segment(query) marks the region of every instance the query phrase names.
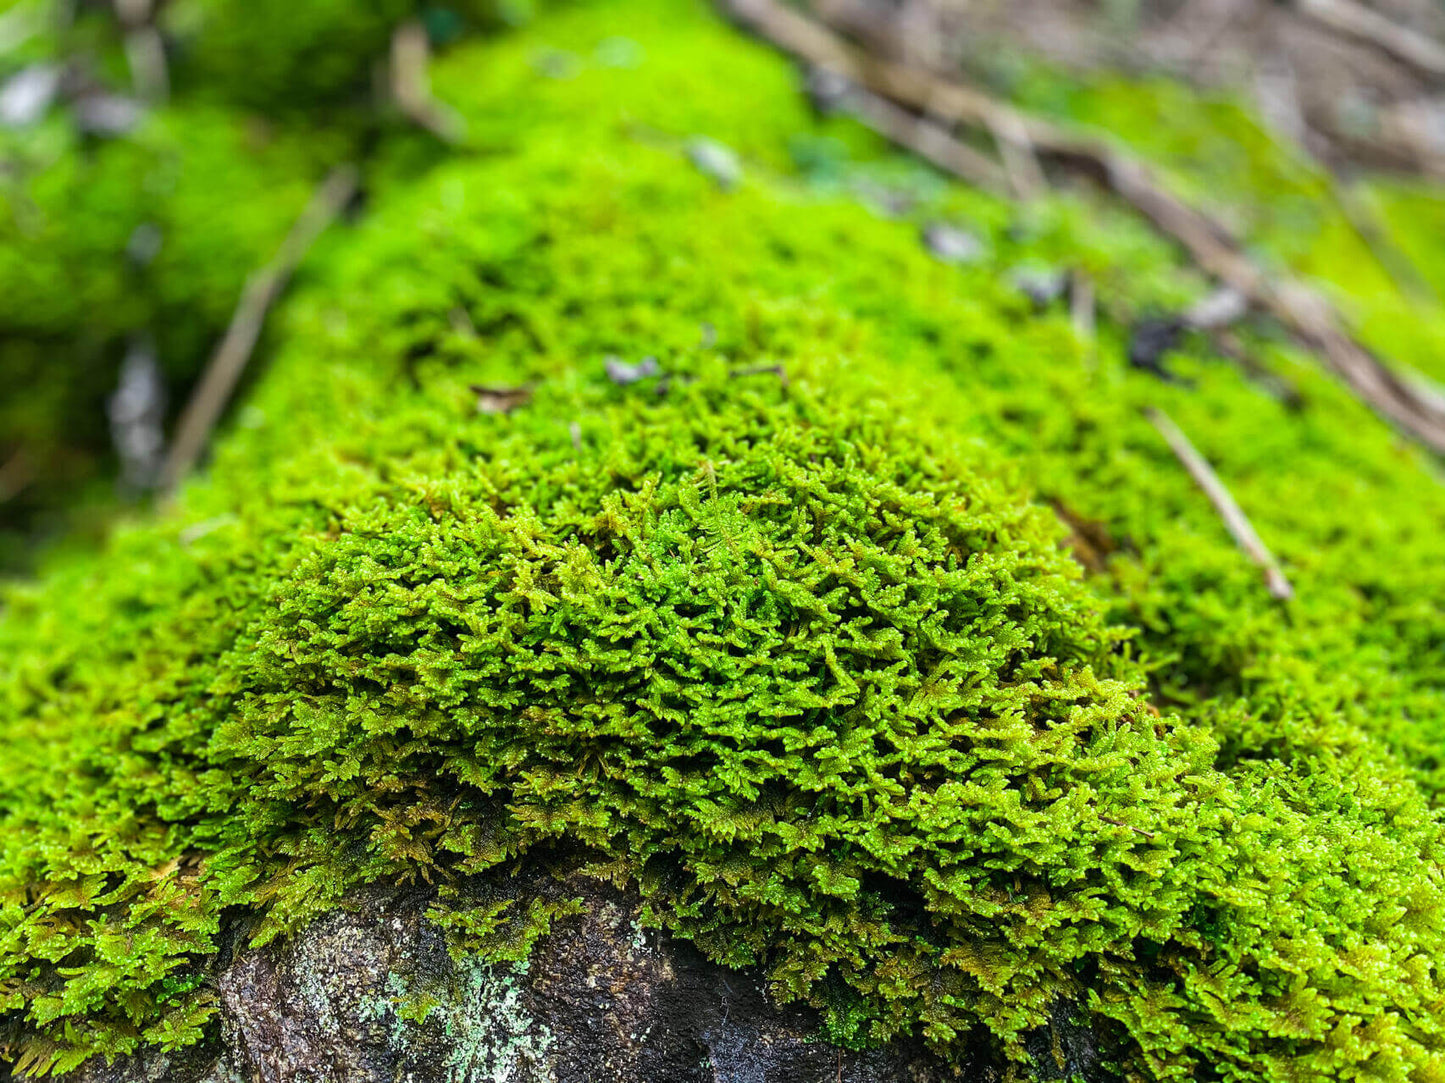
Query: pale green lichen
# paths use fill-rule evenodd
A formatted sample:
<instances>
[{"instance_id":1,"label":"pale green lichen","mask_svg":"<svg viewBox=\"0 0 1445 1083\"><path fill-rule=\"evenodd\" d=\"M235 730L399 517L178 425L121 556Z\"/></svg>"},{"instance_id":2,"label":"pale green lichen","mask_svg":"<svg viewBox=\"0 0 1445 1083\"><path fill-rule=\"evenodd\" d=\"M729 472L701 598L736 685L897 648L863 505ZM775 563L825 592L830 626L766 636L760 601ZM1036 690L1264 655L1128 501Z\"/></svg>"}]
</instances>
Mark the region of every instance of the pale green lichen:
<instances>
[{"instance_id":1,"label":"pale green lichen","mask_svg":"<svg viewBox=\"0 0 1445 1083\"><path fill-rule=\"evenodd\" d=\"M527 962L511 963L474 957L457 959L454 971L444 977L422 977L407 973L388 972L385 995L367 995L359 1013L362 1020L388 1025L388 1046L401 1057L435 1057L442 1048L447 1083L531 1083L551 1079L550 1056L555 1039L548 1029L534 1018L525 1004L523 982L527 972Z\"/></svg>"},{"instance_id":2,"label":"pale green lichen","mask_svg":"<svg viewBox=\"0 0 1445 1083\"><path fill-rule=\"evenodd\" d=\"M463 970L458 1007L448 1014L445 1023L446 1033L454 1043L449 1065L454 1083L514 1083L522 1079L548 1079L547 1063L555 1040L549 1031L534 1020L523 1002L520 980L526 973L526 964L490 964L472 960Z\"/></svg>"}]
</instances>

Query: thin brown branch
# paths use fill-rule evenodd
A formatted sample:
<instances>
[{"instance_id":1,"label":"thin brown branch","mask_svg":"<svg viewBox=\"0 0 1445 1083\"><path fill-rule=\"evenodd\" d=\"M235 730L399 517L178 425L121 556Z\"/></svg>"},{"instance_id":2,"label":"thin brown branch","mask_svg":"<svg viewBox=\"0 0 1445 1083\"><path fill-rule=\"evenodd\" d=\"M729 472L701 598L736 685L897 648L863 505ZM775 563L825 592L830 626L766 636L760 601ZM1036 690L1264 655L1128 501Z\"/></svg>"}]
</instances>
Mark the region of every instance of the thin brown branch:
<instances>
[{"instance_id":1,"label":"thin brown branch","mask_svg":"<svg viewBox=\"0 0 1445 1083\"><path fill-rule=\"evenodd\" d=\"M448 143L460 143L466 136L466 122L458 113L435 98L432 93L429 70L430 48L426 28L418 18L401 23L394 32L391 45L391 72L392 94L403 113L415 123Z\"/></svg>"},{"instance_id":2,"label":"thin brown branch","mask_svg":"<svg viewBox=\"0 0 1445 1083\"><path fill-rule=\"evenodd\" d=\"M1027 202L1038 198L1048 190L1048 180L1041 165L1026 126L1020 123L1016 114L1005 113L991 120L989 130L995 141L1013 194L1021 201Z\"/></svg>"},{"instance_id":3,"label":"thin brown branch","mask_svg":"<svg viewBox=\"0 0 1445 1083\"><path fill-rule=\"evenodd\" d=\"M1370 44L1432 77L1445 77L1445 46L1428 36L1395 22L1384 15L1353 0L1296 0L1296 6L1301 13L1334 31Z\"/></svg>"},{"instance_id":4,"label":"thin brown branch","mask_svg":"<svg viewBox=\"0 0 1445 1083\"><path fill-rule=\"evenodd\" d=\"M955 137L946 126L928 117L915 114L878 95L856 86L851 86L832 106L844 111L890 142L907 150L943 170L983 190L1002 195L1009 191L1010 183L1006 171L990 158Z\"/></svg>"},{"instance_id":5,"label":"thin brown branch","mask_svg":"<svg viewBox=\"0 0 1445 1083\"><path fill-rule=\"evenodd\" d=\"M152 0L114 0L115 11L124 31L123 47L135 87L136 94L143 100L151 102L163 102L169 95L169 78L163 38L154 23L154 5Z\"/></svg>"},{"instance_id":6,"label":"thin brown branch","mask_svg":"<svg viewBox=\"0 0 1445 1083\"><path fill-rule=\"evenodd\" d=\"M534 392L531 387L517 387L494 385L471 385L470 389L477 397L477 411L484 414L505 414L527 404L532 400Z\"/></svg>"},{"instance_id":7,"label":"thin brown branch","mask_svg":"<svg viewBox=\"0 0 1445 1083\"><path fill-rule=\"evenodd\" d=\"M1133 831L1152 840L1155 838L1155 834L1149 831L1110 817L1100 816L1099 819L1103 822L1115 826Z\"/></svg>"},{"instance_id":8,"label":"thin brown branch","mask_svg":"<svg viewBox=\"0 0 1445 1083\"><path fill-rule=\"evenodd\" d=\"M1417 301L1438 304L1441 298L1407 253L1396 244L1387 227L1370 203L1353 186L1331 174L1331 187L1334 200L1350 227L1401 292Z\"/></svg>"},{"instance_id":9,"label":"thin brown branch","mask_svg":"<svg viewBox=\"0 0 1445 1083\"><path fill-rule=\"evenodd\" d=\"M1219 514L1229 532L1241 549L1264 570L1269 592L1275 598L1285 600L1293 597L1293 589L1274 557L1255 531L1250 521L1204 457L1198 451L1179 427L1161 409L1149 408L1144 411L1146 417L1207 496Z\"/></svg>"},{"instance_id":10,"label":"thin brown branch","mask_svg":"<svg viewBox=\"0 0 1445 1083\"><path fill-rule=\"evenodd\" d=\"M1039 156L1094 178L1184 248L1202 270L1243 295L1253 306L1274 316L1307 348L1316 354L1373 410L1434 451L1445 454L1445 413L1421 398L1346 331L1343 319L1322 296L1290 278L1269 278L1224 225L1163 189L1140 161L1106 143L1075 134L1048 121L1024 113L972 87L862 53L817 21L772 0L719 0L739 23L808 63L847 79L905 112L989 131L1001 126L1022 125Z\"/></svg>"},{"instance_id":11,"label":"thin brown branch","mask_svg":"<svg viewBox=\"0 0 1445 1083\"><path fill-rule=\"evenodd\" d=\"M1293 145L1314 162L1328 183L1331 199L1357 237L1369 250L1377 263L1401 292L1417 300L1438 303L1438 296L1407 254L1399 248L1367 198L1342 176L1333 158L1331 139L1315 130L1307 118L1299 96L1299 82L1280 31L1281 23L1275 22L1272 38L1276 58L1268 61L1255 77L1255 99L1262 117L1279 139Z\"/></svg>"},{"instance_id":12,"label":"thin brown branch","mask_svg":"<svg viewBox=\"0 0 1445 1083\"><path fill-rule=\"evenodd\" d=\"M1431 97L1401 101L1381 107L1378 114L1378 130L1363 142L1375 151L1394 158L1408 167L1436 180L1445 179L1445 150L1442 146L1438 130L1438 103Z\"/></svg>"},{"instance_id":13,"label":"thin brown branch","mask_svg":"<svg viewBox=\"0 0 1445 1083\"><path fill-rule=\"evenodd\" d=\"M1277 137L1295 146L1313 161L1327 180L1332 200L1353 231L1400 291L1417 300L1438 303L1438 296L1407 254L1397 246L1372 206L1339 172L1329 158L1330 141L1311 128L1300 101L1298 80L1275 23L1274 50L1277 56L1258 73L1255 80L1255 98L1261 115Z\"/></svg>"},{"instance_id":14,"label":"thin brown branch","mask_svg":"<svg viewBox=\"0 0 1445 1083\"><path fill-rule=\"evenodd\" d=\"M1296 385L1249 351L1239 337L1227 327L1217 327L1209 330L1210 337L1215 349L1223 356L1235 363L1244 375L1266 393L1291 409L1299 409L1305 400Z\"/></svg>"},{"instance_id":15,"label":"thin brown branch","mask_svg":"<svg viewBox=\"0 0 1445 1083\"><path fill-rule=\"evenodd\" d=\"M200 458L212 430L228 402L258 340L270 307L284 290L299 263L319 235L340 214L357 190L358 170L349 164L334 169L318 188L271 261L249 278L226 332L180 417L175 437L160 471L158 486L163 493L172 492Z\"/></svg>"}]
</instances>

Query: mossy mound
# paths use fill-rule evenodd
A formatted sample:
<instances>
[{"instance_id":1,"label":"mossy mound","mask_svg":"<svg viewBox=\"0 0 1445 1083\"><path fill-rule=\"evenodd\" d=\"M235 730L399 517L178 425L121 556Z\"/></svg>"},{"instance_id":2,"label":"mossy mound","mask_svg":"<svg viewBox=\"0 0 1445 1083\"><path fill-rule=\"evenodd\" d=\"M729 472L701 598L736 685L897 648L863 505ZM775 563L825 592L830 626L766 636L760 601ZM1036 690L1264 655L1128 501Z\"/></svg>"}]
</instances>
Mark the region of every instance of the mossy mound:
<instances>
[{"instance_id":1,"label":"mossy mound","mask_svg":"<svg viewBox=\"0 0 1445 1083\"><path fill-rule=\"evenodd\" d=\"M74 561L7 597L0 670L0 998L10 1048L35 1066L201 1040L211 1013L208 971L223 922L254 915L260 939L283 934L365 881L432 879L459 950L520 951L549 914L449 908L448 884L511 861L579 863L642 889L658 921L727 963L762 965L779 992L823 1007L839 1042L921 1033L945 1051L982 1032L1015 1061L1062 1004L1088 1022L1115 1071L1130 1079L1433 1079L1442 1069L1442 838L1438 799L1440 569L1432 548L1445 503L1424 459L1286 349L1269 348L1307 395L1304 411L1274 401L1197 353L1180 362L1199 382L1191 391L1124 368L1118 326L1104 325L1095 364L1061 312L1037 312L1006 274L1025 259L1096 267L1105 302L1132 311L1203 289L1141 230L1064 199L1024 215L896 163L856 129L807 117L784 65L691 6L633 0L628 65L615 64L617 5L581 5L498 44L460 50L435 73L485 150L408 187L397 182L280 317L270 368L177 514L123 530L102 559ZM1277 604L1137 408L1165 404L1216 463L1294 578L1300 601ZM920 192L917 214L967 221L987 253L972 267L944 265L918 245L918 224L872 215L850 193L882 179ZM741 150L747 179L725 191L682 153L699 131ZM607 375L606 356L655 357L661 374L621 385ZM478 411L474 384L512 389ZM566 80L538 55L569 55Z\"/></svg>"}]
</instances>

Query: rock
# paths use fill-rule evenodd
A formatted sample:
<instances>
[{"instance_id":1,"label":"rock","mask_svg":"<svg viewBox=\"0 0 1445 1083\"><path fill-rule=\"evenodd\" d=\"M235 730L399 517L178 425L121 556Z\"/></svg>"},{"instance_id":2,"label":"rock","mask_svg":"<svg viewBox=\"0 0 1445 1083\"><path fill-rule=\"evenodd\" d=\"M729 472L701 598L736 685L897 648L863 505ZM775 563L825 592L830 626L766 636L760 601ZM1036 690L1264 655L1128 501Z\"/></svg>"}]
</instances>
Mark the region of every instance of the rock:
<instances>
[{"instance_id":1,"label":"rock","mask_svg":"<svg viewBox=\"0 0 1445 1083\"><path fill-rule=\"evenodd\" d=\"M1165 364L1166 355L1179 345L1185 328L1183 320L1179 316L1147 317L1137 322L1132 330L1128 350L1128 359L1131 366L1152 373L1163 381L1187 386L1188 382L1167 368Z\"/></svg>"},{"instance_id":2,"label":"rock","mask_svg":"<svg viewBox=\"0 0 1445 1083\"><path fill-rule=\"evenodd\" d=\"M1041 310L1051 305L1066 292L1069 282L1068 273L1051 268L1032 266L1021 266L1013 269L1009 276L1014 286L1031 300L1036 308Z\"/></svg>"},{"instance_id":3,"label":"rock","mask_svg":"<svg viewBox=\"0 0 1445 1083\"><path fill-rule=\"evenodd\" d=\"M63 71L57 64L37 63L22 69L0 85L0 126L12 128L24 127L38 122L48 110L59 92Z\"/></svg>"},{"instance_id":4,"label":"rock","mask_svg":"<svg viewBox=\"0 0 1445 1083\"><path fill-rule=\"evenodd\" d=\"M931 254L942 262L956 264L968 264L977 262L985 256L985 246L975 235L955 226L935 221L924 226L921 233L922 242Z\"/></svg>"},{"instance_id":5,"label":"rock","mask_svg":"<svg viewBox=\"0 0 1445 1083\"><path fill-rule=\"evenodd\" d=\"M687 141L685 152L695 168L709 177L723 190L731 190L741 181L743 171L741 163L736 153L730 148L714 140L703 137L696 137Z\"/></svg>"},{"instance_id":6,"label":"rock","mask_svg":"<svg viewBox=\"0 0 1445 1083\"><path fill-rule=\"evenodd\" d=\"M216 977L221 1020L218 1043L180 1056L157 1053L87 1066L68 1078L78 1083L593 1083L990 1083L1003 1077L981 1054L949 1065L912 1042L864 1052L841 1051L821 1040L816 1012L774 1004L757 974L728 970L708 962L690 946L640 925L641 900L590 879L575 878L522 888L584 901L581 914L557 920L524 964L453 963L441 931L424 916L432 896L416 889L374 889L353 898L347 908L324 915L283 945L238 949Z\"/></svg>"},{"instance_id":7,"label":"rock","mask_svg":"<svg viewBox=\"0 0 1445 1083\"><path fill-rule=\"evenodd\" d=\"M1185 324L1198 330L1210 330L1226 327L1240 319L1248 313L1250 302L1244 295L1230 287L1226 286L1215 291L1198 301L1181 315Z\"/></svg>"},{"instance_id":8,"label":"rock","mask_svg":"<svg viewBox=\"0 0 1445 1083\"><path fill-rule=\"evenodd\" d=\"M146 108L137 100L123 95L104 93L95 93L77 99L73 107L76 126L83 132L104 137L117 137L127 134L140 124L146 115Z\"/></svg>"},{"instance_id":9,"label":"rock","mask_svg":"<svg viewBox=\"0 0 1445 1083\"><path fill-rule=\"evenodd\" d=\"M657 357L649 356L634 364L630 364L613 355L605 357L605 368L608 379L619 386L626 386L660 374L661 370Z\"/></svg>"}]
</instances>

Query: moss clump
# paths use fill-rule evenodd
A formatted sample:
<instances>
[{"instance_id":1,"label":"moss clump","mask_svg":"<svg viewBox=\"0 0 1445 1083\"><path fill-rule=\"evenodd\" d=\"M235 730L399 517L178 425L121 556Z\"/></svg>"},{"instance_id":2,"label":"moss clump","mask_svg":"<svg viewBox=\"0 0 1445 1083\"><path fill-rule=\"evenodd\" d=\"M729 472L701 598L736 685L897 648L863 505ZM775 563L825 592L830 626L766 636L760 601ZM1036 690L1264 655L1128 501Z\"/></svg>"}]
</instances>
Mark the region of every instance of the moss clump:
<instances>
[{"instance_id":1,"label":"moss clump","mask_svg":"<svg viewBox=\"0 0 1445 1083\"><path fill-rule=\"evenodd\" d=\"M183 0L166 12L167 24L179 40L181 58L178 73L184 87L235 105L266 111L298 111L344 102L347 98L370 93L372 70L385 61L393 29L417 7L412 0L322 0L301 4L275 0Z\"/></svg>"},{"instance_id":2,"label":"moss clump","mask_svg":"<svg viewBox=\"0 0 1445 1083\"><path fill-rule=\"evenodd\" d=\"M360 882L427 877L447 883L511 860L581 860L644 891L657 921L725 962L765 966L779 992L830 1010L839 1041L920 1032L945 1051L977 1031L1021 1061L1034 1031L1077 1003L1114 1068L1131 1079L1433 1079L1441 1068L1442 838L1431 744L1441 733L1437 615L1422 607L1444 576L1430 546L1445 500L1419 461L1336 388L1297 369L1311 406L1297 415L1194 356L1194 394L1124 371L1110 326L1091 370L1062 313L1036 315L1002 272L1023 257L1119 265L1105 285L1131 306L1198 287L1136 231L1101 243L1084 204L1052 204L1024 223L999 204L938 185L921 213L969 217L991 257L968 270L937 263L917 244L917 222L883 221L859 207L836 176L821 188L788 170L792 137L838 139L842 176L878 149L854 130L807 120L782 65L685 6L633 0L627 23L647 61L623 70L597 58L617 19L615 4L564 12L517 39L458 55L436 73L489 151L396 189L283 317L272 367L179 515L124 531L103 561L58 568L35 589L11 592L0 632L0 757L0 1006L18 1055L64 1069L91 1055L197 1041L212 1010L200 973L228 910L260 912L262 939L284 933ZM1295 578L1301 603L1281 610L1137 412L1163 401L1213 457ZM744 152L745 182L725 193L680 153L698 131ZM1114 548L1085 580L1049 502ZM617 387L603 374L605 355L656 355L669 378ZM471 383L531 387L531 398L508 414L477 413ZM575 79L555 80L533 62L542 48L578 57ZM470 911L449 923L487 936L508 914Z\"/></svg>"},{"instance_id":3,"label":"moss clump","mask_svg":"<svg viewBox=\"0 0 1445 1083\"><path fill-rule=\"evenodd\" d=\"M166 8L162 19L178 46L177 78L183 90L225 104L272 114L294 115L323 110L370 99L386 64L393 32L406 18L421 18L436 43L446 44L467 31L527 21L533 5L512 0L461 0L451 3L421 3L416 0L315 0L301 5L280 0L179 0Z\"/></svg>"},{"instance_id":4,"label":"moss clump","mask_svg":"<svg viewBox=\"0 0 1445 1083\"><path fill-rule=\"evenodd\" d=\"M105 412L127 351L140 341L150 345L175 412L227 323L248 275L272 256L328 162L343 154L344 139L322 135L304 139L215 109L177 106L161 111L124 138L92 144L59 115L49 131L28 133L0 151L10 168L0 185L0 458L23 453L34 475L29 485L7 501L0 536L0 570L24 564L28 545L66 512L86 484L106 475L112 447Z\"/></svg>"},{"instance_id":5,"label":"moss clump","mask_svg":"<svg viewBox=\"0 0 1445 1083\"><path fill-rule=\"evenodd\" d=\"M15 463L0 486L0 575L26 568L52 536L92 533L114 501L105 484L116 474L105 404L120 382L123 359L136 346L155 354L166 396L164 416L173 419L227 323L248 276L271 257L327 167L358 158L388 125L371 84L372 68L384 64L391 32L400 20L420 10L415 4L279 4L175 3L161 9L174 93L169 106L134 101L118 18L108 5L69 7L38 0L15 8L8 32L19 44L0 59L0 82L38 64L68 71L56 100L39 115L0 131L0 468ZM135 123L96 133L85 122L87 95L107 94ZM441 18L450 9L428 8L453 38L482 21L484 4ZM412 138L386 131L422 161L427 157Z\"/></svg>"}]
</instances>

